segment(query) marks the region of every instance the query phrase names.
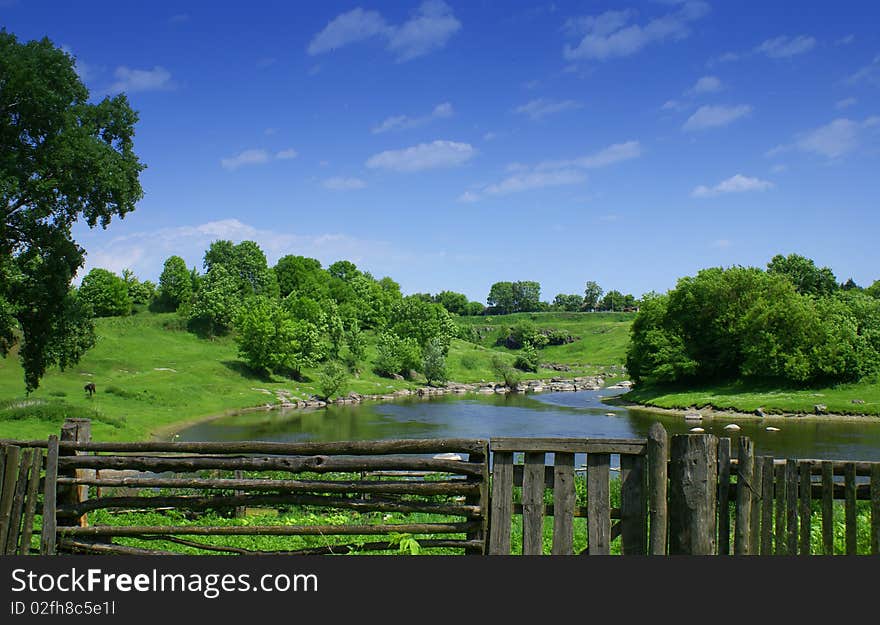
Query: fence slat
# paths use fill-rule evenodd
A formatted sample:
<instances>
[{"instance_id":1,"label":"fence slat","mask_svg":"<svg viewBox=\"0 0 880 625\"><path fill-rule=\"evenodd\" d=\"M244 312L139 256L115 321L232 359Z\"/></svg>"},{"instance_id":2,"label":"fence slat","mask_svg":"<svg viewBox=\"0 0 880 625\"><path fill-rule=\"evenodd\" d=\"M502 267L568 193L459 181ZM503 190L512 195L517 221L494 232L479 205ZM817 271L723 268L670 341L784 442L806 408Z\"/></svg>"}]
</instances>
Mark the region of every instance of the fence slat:
<instances>
[{"instance_id":1,"label":"fence slat","mask_svg":"<svg viewBox=\"0 0 880 625\"><path fill-rule=\"evenodd\" d=\"M667 530L668 524L667 509L668 463L667 465L668 436L661 423L657 422L650 427L647 450L649 481L650 545L650 555L665 555L667 550Z\"/></svg>"},{"instance_id":2,"label":"fence slat","mask_svg":"<svg viewBox=\"0 0 880 625\"><path fill-rule=\"evenodd\" d=\"M522 544L522 555L541 555L543 551L542 539L543 535L543 509L545 452L528 452L525 454L524 477L522 492L523 519L522 526L523 533Z\"/></svg>"},{"instance_id":3,"label":"fence slat","mask_svg":"<svg viewBox=\"0 0 880 625\"><path fill-rule=\"evenodd\" d=\"M786 495L787 491L786 470L786 465L778 465L774 467L775 479L775 542L775 555L784 555L786 552L786 545L785 541L786 531Z\"/></svg>"},{"instance_id":4,"label":"fence slat","mask_svg":"<svg viewBox=\"0 0 880 625\"><path fill-rule=\"evenodd\" d=\"M14 555L18 550L18 543L20 536L25 496L28 480L29 473L32 462L33 449L27 448L22 450L18 470L18 477L15 488L5 548L5 554Z\"/></svg>"},{"instance_id":5,"label":"fence slat","mask_svg":"<svg viewBox=\"0 0 880 625\"><path fill-rule=\"evenodd\" d=\"M763 458L762 471L761 488L762 492L761 521L761 532L760 555L772 555L773 523L774 481L774 460L772 456Z\"/></svg>"},{"instance_id":6,"label":"fence slat","mask_svg":"<svg viewBox=\"0 0 880 625\"><path fill-rule=\"evenodd\" d=\"M717 496L718 518L718 555L730 555L730 478L731 456L731 438L720 438L718 448L718 492Z\"/></svg>"},{"instance_id":7,"label":"fence slat","mask_svg":"<svg viewBox=\"0 0 880 625\"><path fill-rule=\"evenodd\" d=\"M763 498L763 469L764 457L755 456L752 482L753 486L750 520L749 553L752 555L759 555L761 540L761 529Z\"/></svg>"},{"instance_id":8,"label":"fence slat","mask_svg":"<svg viewBox=\"0 0 880 625\"><path fill-rule=\"evenodd\" d=\"M786 485L786 510L787 521L786 525L787 532L786 543L788 555L797 555L798 537L798 490L797 467L796 459L787 459L785 467L786 473L785 477Z\"/></svg>"},{"instance_id":9,"label":"fence slat","mask_svg":"<svg viewBox=\"0 0 880 625\"><path fill-rule=\"evenodd\" d=\"M821 466L822 474L822 522L823 554L828 555L834 555L834 541L833 502L834 494L833 471L833 464L829 461L824 461Z\"/></svg>"},{"instance_id":10,"label":"fence slat","mask_svg":"<svg viewBox=\"0 0 880 625\"><path fill-rule=\"evenodd\" d=\"M880 555L880 463L876 463L872 468L871 477L871 485L870 489L871 495L871 551L873 555Z\"/></svg>"},{"instance_id":11,"label":"fence slat","mask_svg":"<svg viewBox=\"0 0 880 625\"><path fill-rule=\"evenodd\" d=\"M750 544L751 532L752 509L754 486L754 450L752 440L744 436L740 436L738 442L738 451L737 464L738 468L736 493L737 497L735 538L734 551L736 555L747 555L752 553Z\"/></svg>"},{"instance_id":12,"label":"fence slat","mask_svg":"<svg viewBox=\"0 0 880 625\"><path fill-rule=\"evenodd\" d=\"M30 552L34 518L38 501L39 485L42 468L43 456L42 449L35 448L33 456L26 497L26 504L19 549L19 555L28 555Z\"/></svg>"},{"instance_id":13,"label":"fence slat","mask_svg":"<svg viewBox=\"0 0 880 625\"><path fill-rule=\"evenodd\" d=\"M554 496L553 517L554 521L552 551L552 555L573 555L573 522L575 510L576 498L574 479L574 453L555 453L554 468Z\"/></svg>"},{"instance_id":14,"label":"fence slat","mask_svg":"<svg viewBox=\"0 0 880 625\"><path fill-rule=\"evenodd\" d=\"M645 468L646 460L644 456L622 455L620 458L621 470L621 534L622 554L627 555L647 555L647 500L645 490L646 475Z\"/></svg>"},{"instance_id":15,"label":"fence slat","mask_svg":"<svg viewBox=\"0 0 880 625\"><path fill-rule=\"evenodd\" d=\"M46 466L44 492L44 501L42 521L41 546L40 551L41 555L55 555L56 549L56 531L57 527L56 514L57 497L56 485L59 454L58 439L57 435L50 435L48 442L48 448Z\"/></svg>"},{"instance_id":16,"label":"fence slat","mask_svg":"<svg viewBox=\"0 0 880 625\"><path fill-rule=\"evenodd\" d=\"M588 508L588 554L593 555L610 555L611 529L610 504L610 454L596 453L587 455L587 486Z\"/></svg>"},{"instance_id":17,"label":"fence slat","mask_svg":"<svg viewBox=\"0 0 880 625\"><path fill-rule=\"evenodd\" d=\"M0 554L5 554L7 537L12 523L12 510L17 481L21 447L11 445L6 448L3 479L0 483Z\"/></svg>"},{"instance_id":18,"label":"fence slat","mask_svg":"<svg viewBox=\"0 0 880 625\"><path fill-rule=\"evenodd\" d=\"M513 452L494 452L493 457L493 464L492 497L490 523L490 555L509 555L511 548L511 522L513 502Z\"/></svg>"},{"instance_id":19,"label":"fence slat","mask_svg":"<svg viewBox=\"0 0 880 625\"><path fill-rule=\"evenodd\" d=\"M847 463L844 468L845 482L845 518L846 550L846 555L857 555L857 549L856 484L856 469L854 463Z\"/></svg>"},{"instance_id":20,"label":"fence slat","mask_svg":"<svg viewBox=\"0 0 880 625\"><path fill-rule=\"evenodd\" d=\"M674 555L713 555L716 550L717 443L716 436L706 434L692 435L673 435L671 442L669 505L669 554Z\"/></svg>"},{"instance_id":21,"label":"fence slat","mask_svg":"<svg viewBox=\"0 0 880 625\"><path fill-rule=\"evenodd\" d=\"M811 520L812 514L811 497L812 493L811 480L811 471L808 464L801 463L799 466L800 480L799 488L800 500L800 555L811 555L811 531L812 527Z\"/></svg>"}]
</instances>

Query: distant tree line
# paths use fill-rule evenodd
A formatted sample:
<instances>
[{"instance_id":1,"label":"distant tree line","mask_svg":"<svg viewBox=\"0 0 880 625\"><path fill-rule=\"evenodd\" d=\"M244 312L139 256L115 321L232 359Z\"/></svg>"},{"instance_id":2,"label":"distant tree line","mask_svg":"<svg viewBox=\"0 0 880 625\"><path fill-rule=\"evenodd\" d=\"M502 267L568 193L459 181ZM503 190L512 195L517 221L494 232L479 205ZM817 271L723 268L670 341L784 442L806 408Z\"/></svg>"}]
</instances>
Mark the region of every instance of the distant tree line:
<instances>
[{"instance_id":1,"label":"distant tree line","mask_svg":"<svg viewBox=\"0 0 880 625\"><path fill-rule=\"evenodd\" d=\"M552 303L540 300L541 284L534 281L518 281L516 282L497 282L492 285L487 299L488 307L484 310L484 314L507 314L523 312L548 312L552 311L575 312L592 312L596 311L629 312L637 310L640 302L631 294L624 294L616 290L606 292L594 281L586 282L583 295L558 293Z\"/></svg>"},{"instance_id":2,"label":"distant tree line","mask_svg":"<svg viewBox=\"0 0 880 625\"><path fill-rule=\"evenodd\" d=\"M707 382L745 378L799 384L855 381L880 371L880 280L864 290L850 280L840 285L829 267L818 268L813 260L797 255L775 256L765 269L744 267L702 269L696 276L682 278L668 294L647 296L632 327L632 338L627 357L628 372L638 382Z\"/></svg>"}]
</instances>

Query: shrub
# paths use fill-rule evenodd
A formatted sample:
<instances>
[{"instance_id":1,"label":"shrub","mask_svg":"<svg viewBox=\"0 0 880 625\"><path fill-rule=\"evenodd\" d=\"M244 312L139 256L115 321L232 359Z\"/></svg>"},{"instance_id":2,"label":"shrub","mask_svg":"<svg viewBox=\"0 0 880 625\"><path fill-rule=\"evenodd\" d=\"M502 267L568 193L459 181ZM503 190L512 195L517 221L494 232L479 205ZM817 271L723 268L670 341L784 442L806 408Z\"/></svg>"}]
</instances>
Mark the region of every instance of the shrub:
<instances>
[{"instance_id":1,"label":"shrub","mask_svg":"<svg viewBox=\"0 0 880 625\"><path fill-rule=\"evenodd\" d=\"M331 360L324 365L318 375L318 385L324 400L328 400L342 389L346 383L348 378L348 373L345 367L339 361Z\"/></svg>"},{"instance_id":2,"label":"shrub","mask_svg":"<svg viewBox=\"0 0 880 625\"><path fill-rule=\"evenodd\" d=\"M385 332L380 336L377 348L377 357L375 363L375 370L377 374L388 377L398 374L407 376L410 370L418 370L421 366L422 357L421 350L415 340L411 338L401 338L392 332Z\"/></svg>"},{"instance_id":3,"label":"shrub","mask_svg":"<svg viewBox=\"0 0 880 625\"><path fill-rule=\"evenodd\" d=\"M439 386L445 384L448 379L446 360L442 344L439 340L433 339L426 347L424 351L422 370L428 383L433 386Z\"/></svg>"},{"instance_id":4,"label":"shrub","mask_svg":"<svg viewBox=\"0 0 880 625\"><path fill-rule=\"evenodd\" d=\"M505 386L512 389L517 389L521 379L521 373L499 354L495 354L492 358L491 365L495 375L504 382Z\"/></svg>"},{"instance_id":5,"label":"shrub","mask_svg":"<svg viewBox=\"0 0 880 625\"><path fill-rule=\"evenodd\" d=\"M537 351L531 344L526 344L516 358L514 362L514 367L520 370L530 372L536 372L539 364L539 359Z\"/></svg>"}]
</instances>

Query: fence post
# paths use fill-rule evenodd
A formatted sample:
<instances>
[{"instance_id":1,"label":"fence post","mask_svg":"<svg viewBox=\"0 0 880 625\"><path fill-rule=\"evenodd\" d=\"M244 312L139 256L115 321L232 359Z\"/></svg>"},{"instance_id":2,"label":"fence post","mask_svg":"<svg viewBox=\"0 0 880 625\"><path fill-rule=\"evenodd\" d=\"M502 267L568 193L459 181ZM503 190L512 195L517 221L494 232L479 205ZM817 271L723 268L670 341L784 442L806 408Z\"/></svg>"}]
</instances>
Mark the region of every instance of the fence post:
<instances>
[{"instance_id":1,"label":"fence post","mask_svg":"<svg viewBox=\"0 0 880 625\"><path fill-rule=\"evenodd\" d=\"M650 555L666 555L667 539L667 469L667 461L668 439L666 431L660 422L656 422L650 428L648 436L647 450L649 469Z\"/></svg>"},{"instance_id":2,"label":"fence post","mask_svg":"<svg viewBox=\"0 0 880 625\"><path fill-rule=\"evenodd\" d=\"M67 442L86 443L91 441L91 423L89 419L73 418L66 418L61 429L59 442ZM88 499L88 486L65 485L58 488L58 504L63 505L76 505ZM75 519L69 518L59 519L59 525L72 525L87 526L86 514ZM62 471L58 476L69 477L83 477L88 470L74 470ZM77 455L77 451L60 449L59 456Z\"/></svg>"},{"instance_id":3,"label":"fence post","mask_svg":"<svg viewBox=\"0 0 880 625\"><path fill-rule=\"evenodd\" d=\"M755 469L753 444L750 438L741 435L738 442L737 486L736 491L737 496L736 521L734 541L734 555L748 555L754 553L751 547L751 540L752 534L751 530L753 495L755 491Z\"/></svg>"},{"instance_id":4,"label":"fence post","mask_svg":"<svg viewBox=\"0 0 880 625\"><path fill-rule=\"evenodd\" d=\"M669 551L671 555L714 555L716 548L717 521L716 516L717 472L717 461L718 439L713 435L673 435L671 443L669 509Z\"/></svg>"}]
</instances>

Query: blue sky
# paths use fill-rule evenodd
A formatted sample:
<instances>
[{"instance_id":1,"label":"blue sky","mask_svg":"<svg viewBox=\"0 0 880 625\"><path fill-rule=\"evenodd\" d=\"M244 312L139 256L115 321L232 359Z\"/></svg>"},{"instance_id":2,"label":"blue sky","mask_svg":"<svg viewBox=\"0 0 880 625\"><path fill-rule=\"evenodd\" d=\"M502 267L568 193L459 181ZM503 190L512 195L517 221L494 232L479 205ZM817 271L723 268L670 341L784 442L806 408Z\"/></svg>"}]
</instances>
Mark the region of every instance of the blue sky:
<instances>
[{"instance_id":1,"label":"blue sky","mask_svg":"<svg viewBox=\"0 0 880 625\"><path fill-rule=\"evenodd\" d=\"M880 29L880 4L867 2L784 2L440 2L148 2L0 0L0 24L24 40L46 36L76 57L79 72L95 99L124 90L140 115L135 148L148 167L142 178L145 196L134 213L105 230L77 229L76 236L88 253L88 267L131 268L142 278L156 279L166 256L178 254L199 267L205 247L216 238L257 240L272 262L289 253L316 257L326 265L343 257L378 276L391 275L407 293L452 289L483 302L493 281L538 280L544 297L581 292L587 279L633 294L672 288L678 278L708 266L763 265L776 253L801 253L866 286L880 277Z\"/></svg>"}]
</instances>

